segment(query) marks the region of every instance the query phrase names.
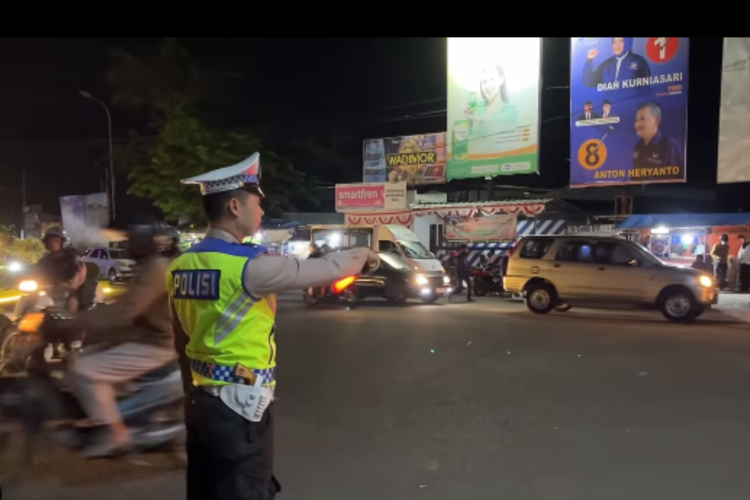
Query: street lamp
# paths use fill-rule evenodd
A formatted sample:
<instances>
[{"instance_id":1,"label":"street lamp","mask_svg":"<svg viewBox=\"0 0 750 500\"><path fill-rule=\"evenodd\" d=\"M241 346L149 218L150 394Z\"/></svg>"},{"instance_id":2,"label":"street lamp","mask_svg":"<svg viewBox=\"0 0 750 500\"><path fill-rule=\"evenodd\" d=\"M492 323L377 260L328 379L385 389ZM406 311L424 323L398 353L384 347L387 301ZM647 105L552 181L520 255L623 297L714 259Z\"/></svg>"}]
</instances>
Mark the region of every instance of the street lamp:
<instances>
[{"instance_id":1,"label":"street lamp","mask_svg":"<svg viewBox=\"0 0 750 500\"><path fill-rule=\"evenodd\" d=\"M113 222L115 218L115 181L113 157L113 147L112 124L111 115L108 107L104 102L94 97L89 93L85 91L79 91L79 94L83 97L99 103L104 109L106 113L108 121L109 147L109 173L110 185L108 190L109 192L110 222Z\"/></svg>"}]
</instances>

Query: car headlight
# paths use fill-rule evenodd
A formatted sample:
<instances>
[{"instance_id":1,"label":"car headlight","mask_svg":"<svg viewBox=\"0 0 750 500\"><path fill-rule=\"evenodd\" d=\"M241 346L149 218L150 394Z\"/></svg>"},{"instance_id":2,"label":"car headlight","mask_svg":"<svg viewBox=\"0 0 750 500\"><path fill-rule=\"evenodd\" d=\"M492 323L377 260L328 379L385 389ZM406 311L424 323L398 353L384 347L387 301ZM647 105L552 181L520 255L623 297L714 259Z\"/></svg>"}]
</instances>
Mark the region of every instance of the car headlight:
<instances>
[{"instance_id":1,"label":"car headlight","mask_svg":"<svg viewBox=\"0 0 750 500\"><path fill-rule=\"evenodd\" d=\"M18 262L13 262L8 266L8 270L13 273L16 273L22 270L23 266Z\"/></svg>"},{"instance_id":2,"label":"car headlight","mask_svg":"<svg viewBox=\"0 0 750 500\"><path fill-rule=\"evenodd\" d=\"M19 285L19 290L25 292L33 292L37 290L38 289L38 285L36 281L32 280L24 280L26 281L22 281Z\"/></svg>"},{"instance_id":3,"label":"car headlight","mask_svg":"<svg viewBox=\"0 0 750 500\"><path fill-rule=\"evenodd\" d=\"M427 285L429 282L427 278L424 275L420 274L415 276L415 282L419 285Z\"/></svg>"},{"instance_id":4,"label":"car headlight","mask_svg":"<svg viewBox=\"0 0 750 500\"><path fill-rule=\"evenodd\" d=\"M700 285L704 287L710 287L714 286L714 282L712 278L708 276L704 275L700 275L698 279Z\"/></svg>"},{"instance_id":5,"label":"car headlight","mask_svg":"<svg viewBox=\"0 0 750 500\"><path fill-rule=\"evenodd\" d=\"M448 276L444 276L443 279L443 283L447 285L450 284L451 281L449 277Z\"/></svg>"}]
</instances>

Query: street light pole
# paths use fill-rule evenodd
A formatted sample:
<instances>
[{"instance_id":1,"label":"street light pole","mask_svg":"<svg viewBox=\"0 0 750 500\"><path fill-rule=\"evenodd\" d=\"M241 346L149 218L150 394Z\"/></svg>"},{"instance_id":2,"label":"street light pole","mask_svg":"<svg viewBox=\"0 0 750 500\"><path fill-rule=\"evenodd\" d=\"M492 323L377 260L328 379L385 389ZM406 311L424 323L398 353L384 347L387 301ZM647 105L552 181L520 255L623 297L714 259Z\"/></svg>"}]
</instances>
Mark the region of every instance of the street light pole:
<instances>
[{"instance_id":1,"label":"street light pole","mask_svg":"<svg viewBox=\"0 0 750 500\"><path fill-rule=\"evenodd\" d=\"M94 97L89 93L85 91L80 91L79 94L83 97L99 103L104 109L106 113L108 122L109 152L109 194L110 222L113 222L115 218L115 181L113 155L113 146L112 123L110 111L106 104L102 101Z\"/></svg>"}]
</instances>

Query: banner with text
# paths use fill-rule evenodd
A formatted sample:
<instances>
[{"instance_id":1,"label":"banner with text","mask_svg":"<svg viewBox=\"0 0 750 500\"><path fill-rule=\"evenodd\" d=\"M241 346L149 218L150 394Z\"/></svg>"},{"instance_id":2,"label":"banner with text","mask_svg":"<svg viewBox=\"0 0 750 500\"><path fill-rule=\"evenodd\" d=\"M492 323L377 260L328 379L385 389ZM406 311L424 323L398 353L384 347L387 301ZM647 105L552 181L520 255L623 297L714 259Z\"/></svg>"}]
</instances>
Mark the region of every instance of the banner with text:
<instances>
[{"instance_id":1,"label":"banner with text","mask_svg":"<svg viewBox=\"0 0 750 500\"><path fill-rule=\"evenodd\" d=\"M445 141L446 133L437 133L364 140L363 148L363 182L405 181L410 185L438 184L446 182Z\"/></svg>"},{"instance_id":2,"label":"banner with text","mask_svg":"<svg viewBox=\"0 0 750 500\"><path fill-rule=\"evenodd\" d=\"M718 161L718 183L750 182L750 155L748 155L748 139L750 135L750 70L750 38L732 38L726 37L724 41L720 115Z\"/></svg>"},{"instance_id":3,"label":"banner with text","mask_svg":"<svg viewBox=\"0 0 750 500\"><path fill-rule=\"evenodd\" d=\"M109 217L108 198L106 192L87 195L76 195L61 197L60 202L62 224L72 244L76 246L97 245L107 245L108 241L102 236L100 230L109 224Z\"/></svg>"},{"instance_id":4,"label":"banner with text","mask_svg":"<svg viewBox=\"0 0 750 500\"><path fill-rule=\"evenodd\" d=\"M483 217L461 216L449 216L444 219L444 235L446 240L453 241L466 241L470 242L487 241L512 241L516 239L517 219L517 214L498 214Z\"/></svg>"},{"instance_id":5,"label":"banner with text","mask_svg":"<svg viewBox=\"0 0 750 500\"><path fill-rule=\"evenodd\" d=\"M337 212L379 210L391 210L398 211L407 209L407 184L403 181L398 182L347 184L336 184L335 191L336 208Z\"/></svg>"},{"instance_id":6,"label":"banner with text","mask_svg":"<svg viewBox=\"0 0 750 500\"><path fill-rule=\"evenodd\" d=\"M447 180L505 175L538 173L539 88L541 51L541 38L448 38L447 165Z\"/></svg>"},{"instance_id":7,"label":"banner with text","mask_svg":"<svg viewBox=\"0 0 750 500\"><path fill-rule=\"evenodd\" d=\"M571 186L612 185L637 184L686 181L685 153L686 149L689 38L641 37L571 38L571 141L570 148Z\"/></svg>"}]
</instances>

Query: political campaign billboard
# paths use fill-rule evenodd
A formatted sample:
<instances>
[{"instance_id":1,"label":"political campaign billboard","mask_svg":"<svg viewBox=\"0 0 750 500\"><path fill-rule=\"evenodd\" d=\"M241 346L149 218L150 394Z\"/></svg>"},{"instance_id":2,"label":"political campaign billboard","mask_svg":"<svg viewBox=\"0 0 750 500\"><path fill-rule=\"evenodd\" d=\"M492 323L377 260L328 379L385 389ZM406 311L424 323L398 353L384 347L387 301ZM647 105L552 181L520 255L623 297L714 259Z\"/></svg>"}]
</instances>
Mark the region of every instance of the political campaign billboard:
<instances>
[{"instance_id":1,"label":"political campaign billboard","mask_svg":"<svg viewBox=\"0 0 750 500\"><path fill-rule=\"evenodd\" d=\"M724 38L722 82L721 91L720 121L718 159L718 183L750 182L750 156L747 152L750 148L750 82L750 38L729 38Z\"/></svg>"},{"instance_id":2,"label":"political campaign billboard","mask_svg":"<svg viewBox=\"0 0 750 500\"><path fill-rule=\"evenodd\" d=\"M369 139L364 141L363 148L363 182L370 183L406 181L410 185L438 184L446 182L445 141L445 132L437 133L403 136L379 139Z\"/></svg>"},{"instance_id":3,"label":"political campaign billboard","mask_svg":"<svg viewBox=\"0 0 750 500\"><path fill-rule=\"evenodd\" d=\"M541 38L448 38L447 127L447 180L507 175L538 173L539 90L541 51Z\"/></svg>"},{"instance_id":4,"label":"political campaign billboard","mask_svg":"<svg viewBox=\"0 0 750 500\"><path fill-rule=\"evenodd\" d=\"M603 37L599 38L572 38L571 51L570 183L573 187L607 185L639 184L686 181L686 150L689 38L641 37Z\"/></svg>"}]
</instances>

